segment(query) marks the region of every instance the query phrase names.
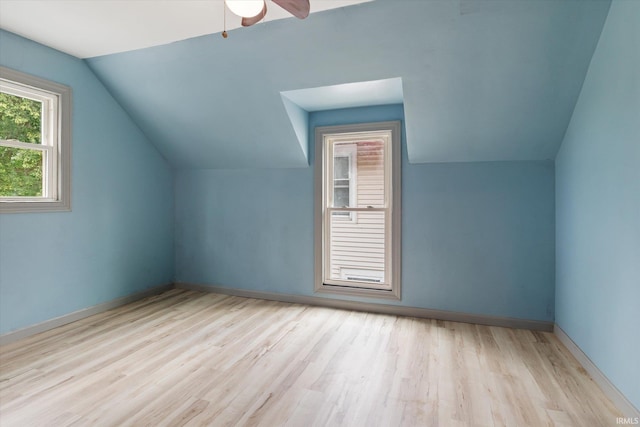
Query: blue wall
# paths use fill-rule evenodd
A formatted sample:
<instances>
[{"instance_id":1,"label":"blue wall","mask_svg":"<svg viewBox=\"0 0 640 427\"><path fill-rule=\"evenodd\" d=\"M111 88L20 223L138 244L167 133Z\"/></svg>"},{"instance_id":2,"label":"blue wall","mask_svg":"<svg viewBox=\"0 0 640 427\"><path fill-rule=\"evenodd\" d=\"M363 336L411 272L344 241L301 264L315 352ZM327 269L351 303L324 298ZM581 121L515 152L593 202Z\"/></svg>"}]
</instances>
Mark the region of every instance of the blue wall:
<instances>
[{"instance_id":1,"label":"blue wall","mask_svg":"<svg viewBox=\"0 0 640 427\"><path fill-rule=\"evenodd\" d=\"M640 24L640 1L614 1L612 5L563 143L556 159L557 251L556 297L557 305L556 322L635 406L640 409L640 274Z\"/></svg>"},{"instance_id":2,"label":"blue wall","mask_svg":"<svg viewBox=\"0 0 640 427\"><path fill-rule=\"evenodd\" d=\"M0 64L70 86L73 91L72 212L57 213L0 214L0 334L11 331L155 286L172 282L174 272L173 247L173 209L172 174L165 161L110 95L83 61L4 31L0 31Z\"/></svg>"},{"instance_id":3,"label":"blue wall","mask_svg":"<svg viewBox=\"0 0 640 427\"><path fill-rule=\"evenodd\" d=\"M552 162L510 162L431 164L409 164L406 155L406 142L403 136L403 298L400 305L500 316L550 321L554 318L554 171ZM313 295L313 167L303 169L233 170L182 170L176 172L176 273L178 281L301 295ZM395 105L314 113L310 115L311 133L316 126L373 121L404 119L402 105Z\"/></svg>"}]
</instances>

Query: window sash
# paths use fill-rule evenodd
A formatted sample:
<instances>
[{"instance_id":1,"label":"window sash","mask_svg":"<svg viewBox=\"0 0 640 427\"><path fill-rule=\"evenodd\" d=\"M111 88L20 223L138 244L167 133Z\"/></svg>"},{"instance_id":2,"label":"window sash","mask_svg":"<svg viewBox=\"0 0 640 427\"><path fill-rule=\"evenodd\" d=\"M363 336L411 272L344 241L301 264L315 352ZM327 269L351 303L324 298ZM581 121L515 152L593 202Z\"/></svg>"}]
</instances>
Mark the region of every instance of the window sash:
<instances>
[{"instance_id":1,"label":"window sash","mask_svg":"<svg viewBox=\"0 0 640 427\"><path fill-rule=\"evenodd\" d=\"M372 207L362 208L343 208L325 207L325 211L323 227L324 241L323 262L324 268L323 283L353 287L363 287L367 288L372 287L390 289L392 284L391 277L392 279L391 247L390 243L392 236L390 227L392 223L392 213L390 207L376 208ZM385 218L384 227L384 278L381 284L373 284L365 282L367 286L357 285L358 281L331 279L331 233L332 229L331 224L333 213L356 213L358 212L382 212Z\"/></svg>"},{"instance_id":2,"label":"window sash","mask_svg":"<svg viewBox=\"0 0 640 427\"><path fill-rule=\"evenodd\" d=\"M55 201L57 198L57 175L54 167L57 153L54 146L48 145L43 145L10 140L0 140L0 146L10 148L24 149L43 152L42 196L0 196L0 200L5 201Z\"/></svg>"},{"instance_id":3,"label":"window sash","mask_svg":"<svg viewBox=\"0 0 640 427\"><path fill-rule=\"evenodd\" d=\"M323 263L324 267L323 276L323 283L326 285L335 285L344 287L370 289L391 290L392 284L392 264L391 260L392 254L390 241L391 237L391 210L389 207L381 208L338 208L326 207L325 211L323 228L324 232L324 244ZM330 262L332 257L331 250L330 237L332 230L331 223L333 213L341 213L343 212L352 213L361 212L380 212L384 213L384 277L381 283L365 281L349 280L331 279L331 273L332 263Z\"/></svg>"}]
</instances>

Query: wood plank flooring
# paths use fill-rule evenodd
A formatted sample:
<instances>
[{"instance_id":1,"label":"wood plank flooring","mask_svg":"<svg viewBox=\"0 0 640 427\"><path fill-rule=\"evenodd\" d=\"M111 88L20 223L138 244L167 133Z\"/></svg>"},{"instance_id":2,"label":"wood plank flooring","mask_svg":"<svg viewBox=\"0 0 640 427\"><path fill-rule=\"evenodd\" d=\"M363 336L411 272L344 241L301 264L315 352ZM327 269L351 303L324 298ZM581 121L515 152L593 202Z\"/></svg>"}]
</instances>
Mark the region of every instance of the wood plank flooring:
<instances>
[{"instance_id":1,"label":"wood plank flooring","mask_svg":"<svg viewBox=\"0 0 640 427\"><path fill-rule=\"evenodd\" d=\"M556 337L548 333L347 311L180 290L171 291L0 347L0 426L247 426L549 426L612 426L620 414Z\"/></svg>"}]
</instances>

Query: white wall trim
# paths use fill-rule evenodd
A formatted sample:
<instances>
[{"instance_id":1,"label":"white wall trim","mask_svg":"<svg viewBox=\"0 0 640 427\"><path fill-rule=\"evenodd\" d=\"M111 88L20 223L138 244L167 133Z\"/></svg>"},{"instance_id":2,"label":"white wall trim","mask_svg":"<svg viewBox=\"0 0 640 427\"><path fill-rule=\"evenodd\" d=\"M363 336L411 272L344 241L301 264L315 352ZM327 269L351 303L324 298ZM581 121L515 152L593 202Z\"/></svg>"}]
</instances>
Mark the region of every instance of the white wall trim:
<instances>
[{"instance_id":1,"label":"white wall trim","mask_svg":"<svg viewBox=\"0 0 640 427\"><path fill-rule=\"evenodd\" d=\"M143 299L147 297L159 294L174 288L174 284L165 284L148 289L141 292L119 298L99 304L83 309L30 326L0 335L0 345L8 344L67 324L100 313Z\"/></svg>"},{"instance_id":2,"label":"white wall trim","mask_svg":"<svg viewBox=\"0 0 640 427\"><path fill-rule=\"evenodd\" d=\"M600 387L604 393L624 415L625 417L636 418L640 418L640 412L615 386L606 376L590 359L574 341L555 323L553 332L578 361L592 378Z\"/></svg>"},{"instance_id":3,"label":"white wall trim","mask_svg":"<svg viewBox=\"0 0 640 427\"><path fill-rule=\"evenodd\" d=\"M446 311L386 304L368 303L321 297L286 294L230 288L181 282L176 282L175 287L179 289L183 289L224 294L243 297L318 306L342 309L411 317L415 317L484 325L552 332L554 323L550 322L522 319Z\"/></svg>"}]
</instances>

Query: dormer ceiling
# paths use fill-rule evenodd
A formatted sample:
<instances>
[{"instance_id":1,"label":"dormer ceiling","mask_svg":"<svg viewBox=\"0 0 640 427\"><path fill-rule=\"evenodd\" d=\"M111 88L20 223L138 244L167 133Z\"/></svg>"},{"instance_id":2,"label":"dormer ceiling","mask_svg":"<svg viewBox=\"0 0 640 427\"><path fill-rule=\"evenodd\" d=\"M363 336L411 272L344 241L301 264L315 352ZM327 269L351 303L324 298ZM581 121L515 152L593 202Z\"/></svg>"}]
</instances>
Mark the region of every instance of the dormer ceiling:
<instances>
[{"instance_id":1,"label":"dormer ceiling","mask_svg":"<svg viewBox=\"0 0 640 427\"><path fill-rule=\"evenodd\" d=\"M308 133L303 132L310 112L322 100L323 108L336 108L354 101L346 91L330 92L335 86L380 81L401 81L401 102L404 106L408 159L413 163L530 160L553 159L563 138L611 2L607 1L451 0L407 1L379 0L313 14L303 21L291 17L231 31L227 40L216 33L154 47L88 59L88 64L166 158L177 168L241 168L306 167L308 163Z\"/></svg>"}]
</instances>

